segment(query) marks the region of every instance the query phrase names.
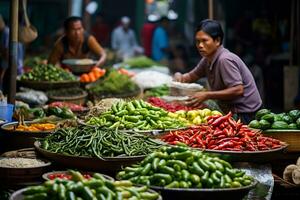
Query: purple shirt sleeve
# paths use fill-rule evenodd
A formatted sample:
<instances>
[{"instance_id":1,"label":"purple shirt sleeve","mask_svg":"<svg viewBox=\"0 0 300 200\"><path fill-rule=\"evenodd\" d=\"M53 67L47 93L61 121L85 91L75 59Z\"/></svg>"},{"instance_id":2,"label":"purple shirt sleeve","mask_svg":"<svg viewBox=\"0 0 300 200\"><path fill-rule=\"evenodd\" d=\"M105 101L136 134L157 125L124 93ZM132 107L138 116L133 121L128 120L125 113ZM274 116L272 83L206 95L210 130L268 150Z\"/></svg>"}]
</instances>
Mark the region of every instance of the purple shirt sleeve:
<instances>
[{"instance_id":1,"label":"purple shirt sleeve","mask_svg":"<svg viewBox=\"0 0 300 200\"><path fill-rule=\"evenodd\" d=\"M238 64L236 63L232 60L225 58L221 60L220 61L220 62L223 67L220 67L220 74L223 80L224 84L227 88L230 87L232 87L243 84L241 73L238 67Z\"/></svg>"}]
</instances>

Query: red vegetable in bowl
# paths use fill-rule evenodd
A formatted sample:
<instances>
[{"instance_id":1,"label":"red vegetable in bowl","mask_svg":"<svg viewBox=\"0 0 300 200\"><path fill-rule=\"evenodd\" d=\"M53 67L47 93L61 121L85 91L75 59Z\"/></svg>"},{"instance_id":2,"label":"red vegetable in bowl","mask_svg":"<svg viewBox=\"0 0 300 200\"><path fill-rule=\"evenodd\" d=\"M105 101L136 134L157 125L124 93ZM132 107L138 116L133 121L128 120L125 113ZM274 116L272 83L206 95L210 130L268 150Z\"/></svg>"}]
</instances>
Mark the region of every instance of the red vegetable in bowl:
<instances>
[{"instance_id":1,"label":"red vegetable in bowl","mask_svg":"<svg viewBox=\"0 0 300 200\"><path fill-rule=\"evenodd\" d=\"M223 116L212 116L208 117L208 123L204 125L199 126L190 128L186 130L172 131L165 135L161 137L162 140L170 144L174 144L183 143L189 146L196 148L219 150L234 151L259 151L275 149L282 147L283 143L279 140L268 137L261 136L261 133L252 129L238 121L236 121L231 118L232 114L228 113L227 115Z\"/></svg>"},{"instance_id":2,"label":"red vegetable in bowl","mask_svg":"<svg viewBox=\"0 0 300 200\"><path fill-rule=\"evenodd\" d=\"M48 105L51 107L61 107L59 108L67 107L69 108L73 111L84 111L86 108L80 105L79 105L72 103L68 102L64 102L56 101L57 102L53 102Z\"/></svg>"},{"instance_id":3,"label":"red vegetable in bowl","mask_svg":"<svg viewBox=\"0 0 300 200\"><path fill-rule=\"evenodd\" d=\"M65 179L70 180L72 179L72 175L68 174L69 173L65 173L61 172L63 173L54 173L47 175L47 179L48 178L51 180L53 180L57 178L61 179ZM83 173L83 177L86 179L90 179L92 176L89 174L87 174Z\"/></svg>"}]
</instances>

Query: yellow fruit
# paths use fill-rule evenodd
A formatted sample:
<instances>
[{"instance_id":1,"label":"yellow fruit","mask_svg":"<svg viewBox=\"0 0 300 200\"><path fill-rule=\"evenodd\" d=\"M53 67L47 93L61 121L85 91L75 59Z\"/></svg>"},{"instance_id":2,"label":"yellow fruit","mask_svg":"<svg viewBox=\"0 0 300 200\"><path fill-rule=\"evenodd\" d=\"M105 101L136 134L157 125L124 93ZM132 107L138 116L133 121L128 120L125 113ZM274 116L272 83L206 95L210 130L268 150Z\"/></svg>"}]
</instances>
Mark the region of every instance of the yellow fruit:
<instances>
[{"instance_id":1,"label":"yellow fruit","mask_svg":"<svg viewBox=\"0 0 300 200\"><path fill-rule=\"evenodd\" d=\"M211 115L222 115L222 113L217 110L213 110L211 113Z\"/></svg>"},{"instance_id":2,"label":"yellow fruit","mask_svg":"<svg viewBox=\"0 0 300 200\"><path fill-rule=\"evenodd\" d=\"M202 120L200 116L197 116L195 119L194 117L193 124L196 124L197 125L202 123Z\"/></svg>"}]
</instances>

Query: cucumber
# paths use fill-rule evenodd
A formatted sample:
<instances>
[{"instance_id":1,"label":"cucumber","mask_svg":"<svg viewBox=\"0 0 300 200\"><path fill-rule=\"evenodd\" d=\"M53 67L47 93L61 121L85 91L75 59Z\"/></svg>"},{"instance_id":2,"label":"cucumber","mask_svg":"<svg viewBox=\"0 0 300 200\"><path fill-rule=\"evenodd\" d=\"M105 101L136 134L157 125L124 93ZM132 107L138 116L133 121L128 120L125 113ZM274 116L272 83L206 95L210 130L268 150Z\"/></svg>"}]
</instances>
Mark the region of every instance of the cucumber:
<instances>
[{"instance_id":1,"label":"cucumber","mask_svg":"<svg viewBox=\"0 0 300 200\"><path fill-rule=\"evenodd\" d=\"M276 121L272 124L271 128L274 129L288 129L289 128L288 124L284 121Z\"/></svg>"},{"instance_id":2,"label":"cucumber","mask_svg":"<svg viewBox=\"0 0 300 200\"><path fill-rule=\"evenodd\" d=\"M272 112L270 110L266 109L262 109L258 111L257 112L255 116L255 119L260 120L262 116L267 115L265 114L269 114Z\"/></svg>"}]
</instances>

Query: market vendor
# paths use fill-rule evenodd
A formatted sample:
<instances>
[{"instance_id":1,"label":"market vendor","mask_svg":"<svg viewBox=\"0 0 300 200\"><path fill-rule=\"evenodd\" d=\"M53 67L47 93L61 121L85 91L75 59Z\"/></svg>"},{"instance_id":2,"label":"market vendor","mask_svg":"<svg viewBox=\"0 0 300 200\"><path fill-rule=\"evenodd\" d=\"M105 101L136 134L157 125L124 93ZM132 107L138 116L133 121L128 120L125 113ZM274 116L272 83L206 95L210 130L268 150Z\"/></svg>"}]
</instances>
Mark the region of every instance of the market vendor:
<instances>
[{"instance_id":1,"label":"market vendor","mask_svg":"<svg viewBox=\"0 0 300 200\"><path fill-rule=\"evenodd\" d=\"M223 34L224 36L220 23L214 20L207 19L202 21L201 21L196 30L195 38L198 51L202 58L196 67L191 71L185 74L175 73L174 78L176 81L183 82L194 82L203 77L207 77L210 88L210 91L203 91L195 93L189 100L187 104L194 106L200 105L204 101L211 99L217 100L222 110L225 112L231 111L237 115L244 123L248 123L254 116L254 114L262 105L262 101L253 77L251 73L243 61L238 56L222 46Z\"/></svg>"},{"instance_id":2,"label":"market vendor","mask_svg":"<svg viewBox=\"0 0 300 200\"><path fill-rule=\"evenodd\" d=\"M83 59L90 58L91 53L99 57L98 61L95 66L101 66L105 63L107 55L105 51L97 41L95 37L87 33L84 29L82 23L82 19L79 17L73 16L68 18L64 22L64 28L65 34L56 41L53 49L48 59L48 64L56 64L61 63L62 60L67 59Z\"/></svg>"}]
</instances>

